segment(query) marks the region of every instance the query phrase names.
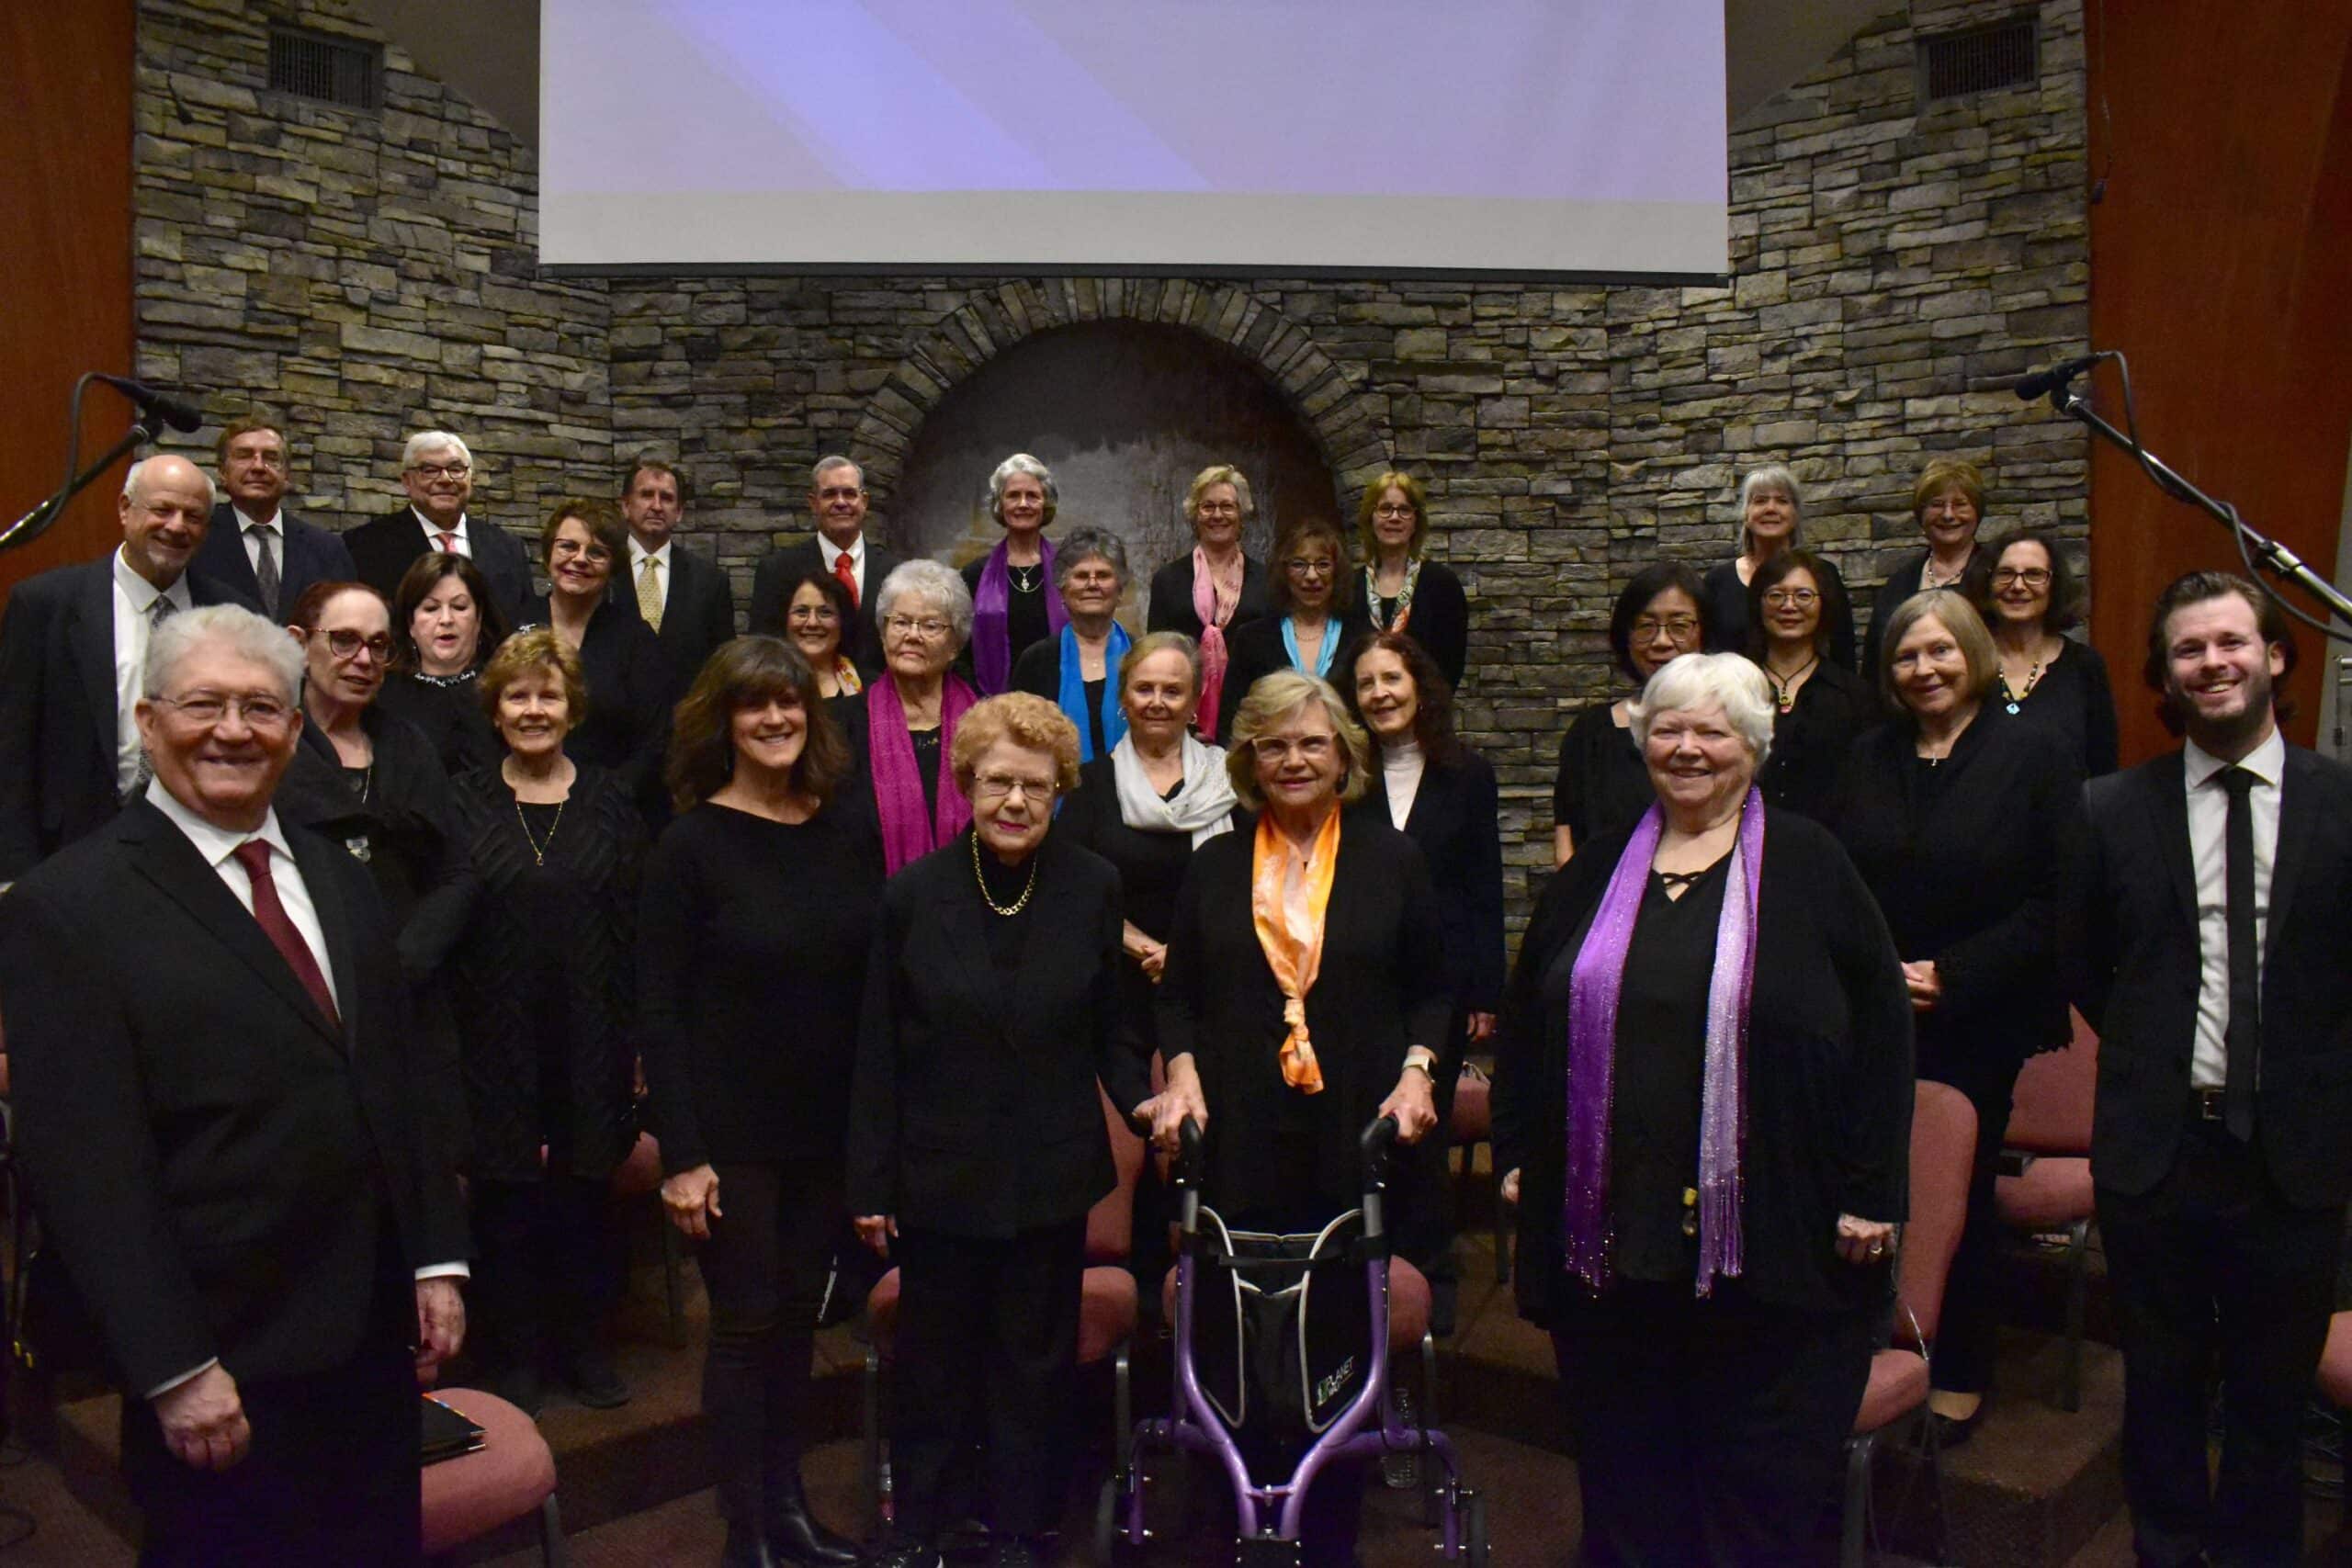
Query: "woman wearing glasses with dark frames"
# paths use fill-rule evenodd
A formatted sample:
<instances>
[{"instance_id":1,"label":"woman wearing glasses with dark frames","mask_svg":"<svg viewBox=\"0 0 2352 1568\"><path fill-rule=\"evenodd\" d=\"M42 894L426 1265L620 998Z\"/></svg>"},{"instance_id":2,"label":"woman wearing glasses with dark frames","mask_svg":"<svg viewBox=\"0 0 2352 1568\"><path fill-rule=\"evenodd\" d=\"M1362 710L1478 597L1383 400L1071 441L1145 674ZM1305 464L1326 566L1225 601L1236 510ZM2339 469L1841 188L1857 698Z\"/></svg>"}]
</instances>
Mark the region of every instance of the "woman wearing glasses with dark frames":
<instances>
[{"instance_id":1,"label":"woman wearing glasses with dark frames","mask_svg":"<svg viewBox=\"0 0 2352 1568\"><path fill-rule=\"evenodd\" d=\"M1235 632L1230 637L1231 658L1219 719L1219 744L1229 742L1236 713L1257 679L1286 669L1324 681L1340 678L1339 651L1369 625L1354 600L1353 583L1344 536L1338 522L1318 515L1287 525L1277 537L1272 557L1272 614Z\"/></svg>"},{"instance_id":2,"label":"woman wearing glasses with dark frames","mask_svg":"<svg viewBox=\"0 0 2352 1568\"><path fill-rule=\"evenodd\" d=\"M1818 818L1841 761L1855 739L1880 718L1875 694L1860 676L1834 661L1835 632L1846 604L1843 583L1818 558L1802 548L1780 551L1758 566L1747 591L1745 654L1764 671L1774 705L1771 746L1756 781L1768 805Z\"/></svg>"},{"instance_id":3,"label":"woman wearing glasses with dark frames","mask_svg":"<svg viewBox=\"0 0 2352 1568\"><path fill-rule=\"evenodd\" d=\"M2091 778L2118 769L2119 737L2115 703L2104 659L2093 647L2066 636L2082 620L2081 589L2056 539L2040 529L2017 528L1994 539L1971 574L1967 587L1991 632L2002 671L1988 707L1995 720L2014 719L2052 730Z\"/></svg>"},{"instance_id":4,"label":"woman wearing glasses with dark frames","mask_svg":"<svg viewBox=\"0 0 2352 1568\"><path fill-rule=\"evenodd\" d=\"M1579 713L1561 740L1554 795L1555 866L1565 865L1579 845L1633 824L1656 798L1647 770L1632 731L1631 698L1604 698ZM1672 659L1702 649L1712 628L1701 578L1681 562L1658 562L1637 572L1617 597L1609 626L1608 641L1617 667L1638 688Z\"/></svg>"}]
</instances>

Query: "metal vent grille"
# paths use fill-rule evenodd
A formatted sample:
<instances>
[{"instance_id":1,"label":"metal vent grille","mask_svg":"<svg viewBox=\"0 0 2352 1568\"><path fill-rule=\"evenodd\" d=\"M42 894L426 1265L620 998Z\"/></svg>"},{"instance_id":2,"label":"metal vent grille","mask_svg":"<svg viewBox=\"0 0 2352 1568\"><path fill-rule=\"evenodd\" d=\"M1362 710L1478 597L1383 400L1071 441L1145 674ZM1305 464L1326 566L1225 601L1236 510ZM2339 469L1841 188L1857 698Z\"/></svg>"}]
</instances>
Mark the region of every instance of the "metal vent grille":
<instances>
[{"instance_id":1,"label":"metal vent grille","mask_svg":"<svg viewBox=\"0 0 2352 1568\"><path fill-rule=\"evenodd\" d=\"M1919 92L1922 102L1932 103L1979 93L2036 85L2039 80L2038 17L2030 14L2006 22L1917 39Z\"/></svg>"},{"instance_id":2,"label":"metal vent grille","mask_svg":"<svg viewBox=\"0 0 2352 1568\"><path fill-rule=\"evenodd\" d=\"M367 42L277 26L269 35L268 84L271 90L348 108L373 110L379 107L382 70L381 49Z\"/></svg>"}]
</instances>

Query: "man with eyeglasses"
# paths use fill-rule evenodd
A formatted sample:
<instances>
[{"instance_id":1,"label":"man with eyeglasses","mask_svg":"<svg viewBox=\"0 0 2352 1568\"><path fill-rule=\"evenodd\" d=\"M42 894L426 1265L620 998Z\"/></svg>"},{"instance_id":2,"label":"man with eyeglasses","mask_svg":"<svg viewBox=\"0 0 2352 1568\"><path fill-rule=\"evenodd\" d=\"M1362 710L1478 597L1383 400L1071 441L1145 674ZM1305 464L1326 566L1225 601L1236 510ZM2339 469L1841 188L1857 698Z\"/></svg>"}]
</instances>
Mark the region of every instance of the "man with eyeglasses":
<instances>
[{"instance_id":1,"label":"man with eyeglasses","mask_svg":"<svg viewBox=\"0 0 2352 1568\"><path fill-rule=\"evenodd\" d=\"M409 504L351 530L344 536L361 581L394 603L401 578L418 556L436 550L470 557L488 582L494 601L510 626L525 624L533 592L532 563L523 544L496 525L470 516L467 510L473 485L474 463L467 445L454 433L428 430L408 437L402 455L402 479Z\"/></svg>"},{"instance_id":2,"label":"man with eyeglasses","mask_svg":"<svg viewBox=\"0 0 2352 1568\"><path fill-rule=\"evenodd\" d=\"M684 509L683 482L675 468L654 453L642 453L629 465L620 502L629 536L625 583L616 570L608 596L635 609L661 646L666 669L666 704L682 699L711 653L735 636L732 590L726 573L716 562L673 545Z\"/></svg>"},{"instance_id":3,"label":"man with eyeglasses","mask_svg":"<svg viewBox=\"0 0 2352 1568\"><path fill-rule=\"evenodd\" d=\"M0 885L11 881L65 845L107 823L143 780L141 746L133 714L150 634L173 614L203 605L247 602L236 589L190 569L209 532L217 497L210 479L185 457L158 456L132 465L117 505L124 543L104 559L53 569L17 584L0 624Z\"/></svg>"},{"instance_id":4,"label":"man with eyeglasses","mask_svg":"<svg viewBox=\"0 0 2352 1568\"><path fill-rule=\"evenodd\" d=\"M846 456L821 457L812 469L808 506L818 531L811 538L771 552L757 567L749 608L749 629L755 634L787 636L786 615L791 590L806 571L820 570L835 576L849 592L857 613L854 631L844 630L843 649L865 679L870 680L883 663L883 646L875 609L876 592L902 558L867 539L863 531L869 503L860 466Z\"/></svg>"},{"instance_id":5,"label":"man with eyeglasses","mask_svg":"<svg viewBox=\"0 0 2352 1568\"><path fill-rule=\"evenodd\" d=\"M115 821L28 875L0 903L0 1003L7 1021L19 1158L38 1193L46 1244L78 1292L123 1398L120 1463L144 1512L147 1562L414 1563L421 1555L416 1379L460 1347L468 1238L456 1175L424 1114L430 1086L455 1066L423 1064L393 932L367 870L338 845L281 819L272 801L300 736L300 651L279 626L234 605L191 609L158 629L148 650L134 714L154 775Z\"/></svg>"},{"instance_id":6,"label":"man with eyeglasses","mask_svg":"<svg viewBox=\"0 0 2352 1568\"><path fill-rule=\"evenodd\" d=\"M215 507L209 534L194 562L196 570L232 586L258 604L264 614L279 622L312 583L354 581L358 571L346 547L335 533L291 514L282 505L291 485L288 455L284 434L270 417L254 411L225 425L216 445L217 468L226 498Z\"/></svg>"}]
</instances>

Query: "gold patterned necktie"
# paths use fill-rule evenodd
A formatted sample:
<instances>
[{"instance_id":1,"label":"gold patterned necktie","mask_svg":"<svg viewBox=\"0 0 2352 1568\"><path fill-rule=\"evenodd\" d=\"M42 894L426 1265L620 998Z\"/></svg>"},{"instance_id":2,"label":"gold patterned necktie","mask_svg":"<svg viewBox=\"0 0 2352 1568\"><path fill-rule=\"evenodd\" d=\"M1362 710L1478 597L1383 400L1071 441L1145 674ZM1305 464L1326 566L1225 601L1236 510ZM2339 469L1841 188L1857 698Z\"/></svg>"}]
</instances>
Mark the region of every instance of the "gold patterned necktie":
<instances>
[{"instance_id":1,"label":"gold patterned necktie","mask_svg":"<svg viewBox=\"0 0 2352 1568\"><path fill-rule=\"evenodd\" d=\"M648 626L658 632L662 623L662 603L660 582L657 575L661 563L658 558L649 555L644 560L637 587L637 599L641 617Z\"/></svg>"}]
</instances>

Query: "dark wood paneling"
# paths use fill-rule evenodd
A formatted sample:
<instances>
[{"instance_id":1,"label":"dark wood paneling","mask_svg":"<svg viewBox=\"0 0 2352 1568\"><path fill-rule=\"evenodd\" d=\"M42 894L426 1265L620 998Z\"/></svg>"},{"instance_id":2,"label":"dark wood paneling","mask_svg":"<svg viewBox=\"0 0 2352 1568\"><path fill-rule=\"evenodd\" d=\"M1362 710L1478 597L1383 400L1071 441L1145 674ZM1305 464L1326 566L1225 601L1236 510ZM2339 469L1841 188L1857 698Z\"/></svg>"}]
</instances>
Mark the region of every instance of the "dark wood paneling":
<instances>
[{"instance_id":1,"label":"dark wood paneling","mask_svg":"<svg viewBox=\"0 0 2352 1568\"><path fill-rule=\"evenodd\" d=\"M60 482L64 457L66 400L74 378L86 369L130 375L133 366L131 142L134 43L134 0L73 0L72 4L0 6L0 288L7 320L0 334L0 526L20 515ZM0 592L36 570L97 555L119 537L114 516L119 471L91 487L36 544L0 554ZM118 440L130 420L128 405L107 389L96 388L85 400L84 462Z\"/></svg>"},{"instance_id":2,"label":"dark wood paneling","mask_svg":"<svg viewBox=\"0 0 2352 1568\"><path fill-rule=\"evenodd\" d=\"M2130 355L2143 443L2210 493L2234 502L2249 523L2283 541L2325 573L2334 570L2352 419L2352 98L2345 91L2352 51L2352 0L2096 0L2088 6L2091 170L2109 178L2105 199L2092 208L2092 344ZM2090 547L2096 599L2092 632L2115 670L2127 763L2169 746L2141 678L2149 604L2166 581L2192 568L2238 567L2227 533L2199 513L2159 495L2127 456L2099 446L2092 462ZM2294 693L2302 712L2290 734L2309 744L2318 706L2320 639L2306 634ZM2098 379L2099 407L2120 423L2121 399L2109 371Z\"/></svg>"}]
</instances>

